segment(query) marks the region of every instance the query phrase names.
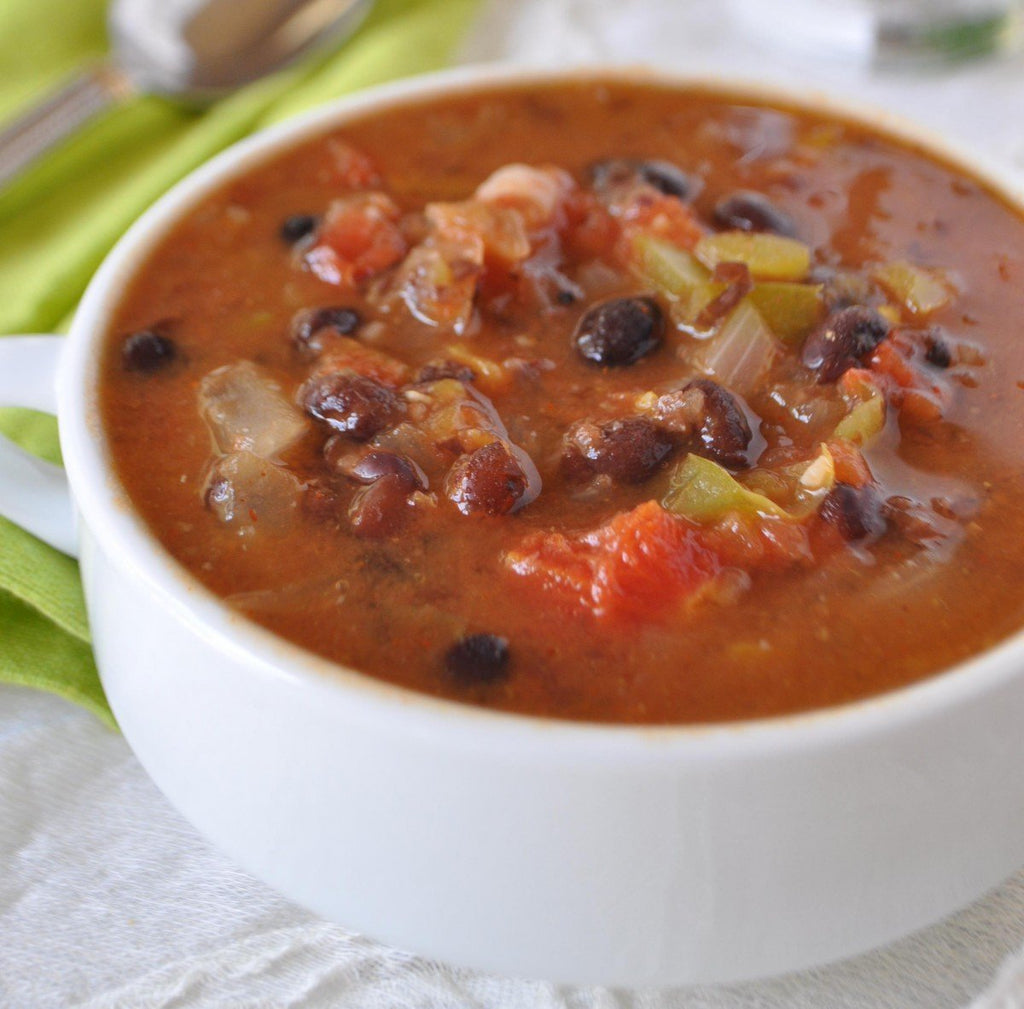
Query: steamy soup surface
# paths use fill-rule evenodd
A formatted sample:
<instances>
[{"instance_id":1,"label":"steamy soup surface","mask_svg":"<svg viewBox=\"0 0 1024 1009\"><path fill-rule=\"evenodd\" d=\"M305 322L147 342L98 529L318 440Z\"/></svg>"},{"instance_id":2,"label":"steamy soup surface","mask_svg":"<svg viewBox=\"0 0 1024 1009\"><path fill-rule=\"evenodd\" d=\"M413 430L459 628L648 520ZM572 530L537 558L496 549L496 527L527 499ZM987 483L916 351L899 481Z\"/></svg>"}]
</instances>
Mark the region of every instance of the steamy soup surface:
<instances>
[{"instance_id":1,"label":"steamy soup surface","mask_svg":"<svg viewBox=\"0 0 1024 1009\"><path fill-rule=\"evenodd\" d=\"M205 197L160 241L126 289L103 348L101 406L114 465L135 507L170 554L231 606L286 638L349 667L415 690L510 711L600 722L691 723L747 719L834 705L910 683L988 647L1018 629L1024 616L1024 295L1024 225L1018 212L970 176L865 126L728 93L636 83L584 81L487 89L407 104L363 117L274 157Z\"/></svg>"}]
</instances>

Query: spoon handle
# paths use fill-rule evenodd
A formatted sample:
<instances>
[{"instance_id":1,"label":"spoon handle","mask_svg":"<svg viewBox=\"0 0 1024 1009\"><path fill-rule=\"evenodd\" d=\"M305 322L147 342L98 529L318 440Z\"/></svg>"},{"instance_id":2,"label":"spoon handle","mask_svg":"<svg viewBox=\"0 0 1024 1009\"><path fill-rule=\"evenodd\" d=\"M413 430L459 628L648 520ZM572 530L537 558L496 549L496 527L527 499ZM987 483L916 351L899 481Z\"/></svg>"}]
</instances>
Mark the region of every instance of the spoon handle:
<instances>
[{"instance_id":1,"label":"spoon handle","mask_svg":"<svg viewBox=\"0 0 1024 1009\"><path fill-rule=\"evenodd\" d=\"M135 91L131 81L118 68L108 65L100 65L73 78L52 95L0 131L0 190L44 153L65 139L95 115Z\"/></svg>"}]
</instances>

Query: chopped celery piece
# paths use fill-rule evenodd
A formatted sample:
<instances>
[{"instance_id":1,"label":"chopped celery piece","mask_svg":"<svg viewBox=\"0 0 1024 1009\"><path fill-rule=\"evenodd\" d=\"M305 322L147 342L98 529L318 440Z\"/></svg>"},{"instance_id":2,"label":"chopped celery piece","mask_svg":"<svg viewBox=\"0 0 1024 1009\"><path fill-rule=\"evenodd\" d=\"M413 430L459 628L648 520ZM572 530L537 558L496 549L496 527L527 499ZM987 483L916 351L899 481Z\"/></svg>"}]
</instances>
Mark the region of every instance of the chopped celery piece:
<instances>
[{"instance_id":1,"label":"chopped celery piece","mask_svg":"<svg viewBox=\"0 0 1024 1009\"><path fill-rule=\"evenodd\" d=\"M876 307L877 313L893 326L899 325L902 320L902 314L900 310L897 306L888 303Z\"/></svg>"},{"instance_id":2,"label":"chopped celery piece","mask_svg":"<svg viewBox=\"0 0 1024 1009\"><path fill-rule=\"evenodd\" d=\"M717 520L732 511L751 516L786 517L786 512L769 499L746 488L736 480L722 467L712 461L690 453L672 472L669 490L661 502L664 507L675 514L699 523Z\"/></svg>"},{"instance_id":3,"label":"chopped celery piece","mask_svg":"<svg viewBox=\"0 0 1024 1009\"><path fill-rule=\"evenodd\" d=\"M885 400L880 394L854 406L850 412L835 428L835 437L850 441L863 447L875 439L884 427L886 415Z\"/></svg>"},{"instance_id":4,"label":"chopped celery piece","mask_svg":"<svg viewBox=\"0 0 1024 1009\"><path fill-rule=\"evenodd\" d=\"M916 265L906 261L894 261L880 266L873 271L873 278L914 315L928 314L946 305L952 299L952 291L941 272Z\"/></svg>"},{"instance_id":5,"label":"chopped celery piece","mask_svg":"<svg viewBox=\"0 0 1024 1009\"><path fill-rule=\"evenodd\" d=\"M780 507L785 507L787 517L795 521L801 521L817 510L822 497L832 489L835 483L835 460L827 445L822 444L816 457L808 461L803 461L774 470L755 469L747 477L747 489L768 497Z\"/></svg>"},{"instance_id":6,"label":"chopped celery piece","mask_svg":"<svg viewBox=\"0 0 1024 1009\"><path fill-rule=\"evenodd\" d=\"M695 366L741 394L745 395L759 384L771 366L779 347L778 342L748 299L743 299L725 319L716 334L701 343L691 360Z\"/></svg>"},{"instance_id":7,"label":"chopped celery piece","mask_svg":"<svg viewBox=\"0 0 1024 1009\"><path fill-rule=\"evenodd\" d=\"M866 372L858 369L849 371L842 377L841 386L844 397L851 407L848 413L837 425L834 431L835 437L849 441L862 447L869 445L884 428L886 419L886 402L882 391Z\"/></svg>"},{"instance_id":8,"label":"chopped celery piece","mask_svg":"<svg viewBox=\"0 0 1024 1009\"><path fill-rule=\"evenodd\" d=\"M685 296L696 286L707 283L710 272L689 252L679 248L664 240L649 235L641 234L634 239L633 248L636 269L639 275L659 291L677 297Z\"/></svg>"},{"instance_id":9,"label":"chopped celery piece","mask_svg":"<svg viewBox=\"0 0 1024 1009\"><path fill-rule=\"evenodd\" d=\"M703 236L696 245L694 252L697 259L711 270L720 263L731 262L741 262L747 265L752 276L758 279L797 281L806 276L810 266L810 250L805 244L795 239L767 233L751 233L740 231L728 231Z\"/></svg>"},{"instance_id":10,"label":"chopped celery piece","mask_svg":"<svg viewBox=\"0 0 1024 1009\"><path fill-rule=\"evenodd\" d=\"M768 326L778 338L787 343L794 343L805 337L820 320L823 314L822 285L772 281L757 283L748 296Z\"/></svg>"}]
</instances>

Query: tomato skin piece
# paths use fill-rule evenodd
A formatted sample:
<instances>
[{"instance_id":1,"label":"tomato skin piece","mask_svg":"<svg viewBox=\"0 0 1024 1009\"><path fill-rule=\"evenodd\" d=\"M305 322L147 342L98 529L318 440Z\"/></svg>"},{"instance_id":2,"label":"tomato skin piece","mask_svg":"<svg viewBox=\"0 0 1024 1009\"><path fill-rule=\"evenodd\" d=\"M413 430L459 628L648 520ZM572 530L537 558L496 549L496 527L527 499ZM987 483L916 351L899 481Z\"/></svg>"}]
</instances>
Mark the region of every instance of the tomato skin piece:
<instances>
[{"instance_id":1,"label":"tomato skin piece","mask_svg":"<svg viewBox=\"0 0 1024 1009\"><path fill-rule=\"evenodd\" d=\"M687 250L693 249L704 233L691 208L677 198L652 191L644 190L621 210L620 221L626 240L625 247L627 258L631 243L631 237L638 234L648 234L665 240L679 248Z\"/></svg>"},{"instance_id":2,"label":"tomato skin piece","mask_svg":"<svg viewBox=\"0 0 1024 1009\"><path fill-rule=\"evenodd\" d=\"M901 416L914 423L929 424L942 419L951 399L948 388L929 379L913 360L913 349L902 346L896 339L882 341L873 352L870 361L870 369L889 380L892 386L890 398L900 408Z\"/></svg>"},{"instance_id":3,"label":"tomato skin piece","mask_svg":"<svg viewBox=\"0 0 1024 1009\"><path fill-rule=\"evenodd\" d=\"M567 252L576 259L595 259L611 256L620 234L619 225L605 207L592 193L577 191L567 202L566 209L568 221L563 240Z\"/></svg>"},{"instance_id":4,"label":"tomato skin piece","mask_svg":"<svg viewBox=\"0 0 1024 1009\"><path fill-rule=\"evenodd\" d=\"M810 563L813 559L807 524L768 517L757 519L734 512L714 524L703 528L703 540L707 547L714 551L724 565L747 570L783 570L799 563Z\"/></svg>"},{"instance_id":5,"label":"tomato skin piece","mask_svg":"<svg viewBox=\"0 0 1024 1009\"><path fill-rule=\"evenodd\" d=\"M600 528L571 539L560 533L537 533L527 537L519 548L505 554L505 563L512 571L559 596L575 610L589 611L595 618L631 622L649 622L708 587L723 566L718 555L704 543L700 528L671 515L656 502L649 501L615 517Z\"/></svg>"},{"instance_id":6,"label":"tomato skin piece","mask_svg":"<svg viewBox=\"0 0 1024 1009\"><path fill-rule=\"evenodd\" d=\"M400 225L400 211L391 199L381 192L353 194L332 204L316 236L316 242L305 255L305 262L314 273L326 282L346 286L353 286L393 266L405 256L408 246Z\"/></svg>"},{"instance_id":7,"label":"tomato skin piece","mask_svg":"<svg viewBox=\"0 0 1024 1009\"><path fill-rule=\"evenodd\" d=\"M827 448L832 455L836 480L856 487L861 488L873 482L873 476L861 450L851 442L844 439L833 439L824 443Z\"/></svg>"},{"instance_id":8,"label":"tomato skin piece","mask_svg":"<svg viewBox=\"0 0 1024 1009\"><path fill-rule=\"evenodd\" d=\"M409 368L405 363L361 342L350 337L335 337L324 352L312 372L314 376L333 373L350 372L372 379L392 389L396 389L408 380Z\"/></svg>"}]
</instances>

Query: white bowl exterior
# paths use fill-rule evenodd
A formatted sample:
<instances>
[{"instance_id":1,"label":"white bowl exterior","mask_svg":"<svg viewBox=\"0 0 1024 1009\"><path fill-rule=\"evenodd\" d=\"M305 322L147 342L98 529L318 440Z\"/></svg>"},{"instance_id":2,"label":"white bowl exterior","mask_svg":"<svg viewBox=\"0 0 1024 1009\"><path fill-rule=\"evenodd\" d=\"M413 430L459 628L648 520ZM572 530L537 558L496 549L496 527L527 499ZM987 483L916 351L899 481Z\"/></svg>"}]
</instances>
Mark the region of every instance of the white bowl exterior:
<instances>
[{"instance_id":1,"label":"white bowl exterior","mask_svg":"<svg viewBox=\"0 0 1024 1009\"><path fill-rule=\"evenodd\" d=\"M124 574L85 533L83 561L98 658L108 696L129 741L150 774L184 815L249 870L312 909L358 930L430 956L505 973L574 982L636 985L728 981L808 966L871 947L933 920L992 886L1024 861L1024 804L1020 803L1019 728L1024 717L1024 680L1013 678L981 696L858 736L808 724L812 738L803 747L746 740L744 727L687 737L504 720L461 727L435 711L391 710L330 677L282 676L276 663L185 625L143 582Z\"/></svg>"},{"instance_id":2,"label":"white bowl exterior","mask_svg":"<svg viewBox=\"0 0 1024 1009\"><path fill-rule=\"evenodd\" d=\"M1018 772L1024 689L1020 638L956 671L873 701L806 716L722 727L657 729L587 726L491 713L404 692L339 669L272 636L221 605L168 558L131 514L106 462L94 404L95 344L125 276L184 207L241 166L360 110L430 91L545 74L497 73L492 68L389 88L280 128L205 167L149 212L108 258L82 304L60 378L62 445L83 520L82 566L97 657L108 697L127 739L157 784L186 816L240 863L298 901L352 928L427 955L493 971L580 983L638 985L728 981L794 969L858 952L925 924L989 889L1024 861L1024 781Z\"/></svg>"}]
</instances>

